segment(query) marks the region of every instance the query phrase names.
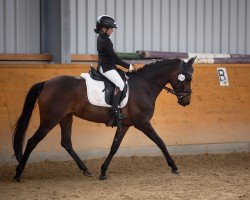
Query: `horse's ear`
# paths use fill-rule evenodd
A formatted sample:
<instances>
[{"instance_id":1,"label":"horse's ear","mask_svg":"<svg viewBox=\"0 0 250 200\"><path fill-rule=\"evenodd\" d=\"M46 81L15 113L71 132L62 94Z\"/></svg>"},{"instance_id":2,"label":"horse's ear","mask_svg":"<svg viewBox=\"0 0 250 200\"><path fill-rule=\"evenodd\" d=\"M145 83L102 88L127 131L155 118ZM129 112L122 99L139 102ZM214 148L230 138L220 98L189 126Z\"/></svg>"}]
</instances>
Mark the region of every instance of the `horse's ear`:
<instances>
[{"instance_id":1,"label":"horse's ear","mask_svg":"<svg viewBox=\"0 0 250 200\"><path fill-rule=\"evenodd\" d=\"M187 65L188 63L189 67L190 65L191 67L194 62L197 56L196 56L192 58L188 61Z\"/></svg>"},{"instance_id":2,"label":"horse's ear","mask_svg":"<svg viewBox=\"0 0 250 200\"><path fill-rule=\"evenodd\" d=\"M193 66L192 66L197 56L192 58L187 62L187 73L190 75L192 75L194 70Z\"/></svg>"}]
</instances>

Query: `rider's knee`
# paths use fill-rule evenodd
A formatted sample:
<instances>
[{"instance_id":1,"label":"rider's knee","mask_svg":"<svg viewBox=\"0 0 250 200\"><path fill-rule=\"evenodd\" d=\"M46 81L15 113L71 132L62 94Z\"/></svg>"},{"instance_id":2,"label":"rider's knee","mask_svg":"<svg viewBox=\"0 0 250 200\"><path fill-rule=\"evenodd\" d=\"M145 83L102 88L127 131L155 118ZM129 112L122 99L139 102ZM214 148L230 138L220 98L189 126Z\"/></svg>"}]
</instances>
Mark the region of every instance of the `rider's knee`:
<instances>
[{"instance_id":1,"label":"rider's knee","mask_svg":"<svg viewBox=\"0 0 250 200\"><path fill-rule=\"evenodd\" d=\"M123 81L119 81L116 85L120 90L120 91L124 91L123 90L125 86L125 83Z\"/></svg>"}]
</instances>

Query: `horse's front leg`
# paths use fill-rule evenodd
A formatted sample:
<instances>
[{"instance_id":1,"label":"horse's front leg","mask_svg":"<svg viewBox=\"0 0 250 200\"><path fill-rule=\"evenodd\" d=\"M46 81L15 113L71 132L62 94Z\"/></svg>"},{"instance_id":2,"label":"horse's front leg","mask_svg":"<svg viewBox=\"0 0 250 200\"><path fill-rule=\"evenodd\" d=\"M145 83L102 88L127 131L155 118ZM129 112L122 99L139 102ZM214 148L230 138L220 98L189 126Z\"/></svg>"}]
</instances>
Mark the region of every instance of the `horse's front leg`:
<instances>
[{"instance_id":1,"label":"horse's front leg","mask_svg":"<svg viewBox=\"0 0 250 200\"><path fill-rule=\"evenodd\" d=\"M105 180L107 179L106 174L106 172L111 161L113 157L117 151L119 147L124 136L128 130L130 128L127 126L121 126L123 127L118 127L116 131L115 135L111 148L110 152L108 156L104 162L101 168L101 175L99 176L99 180Z\"/></svg>"},{"instance_id":2,"label":"horse's front leg","mask_svg":"<svg viewBox=\"0 0 250 200\"><path fill-rule=\"evenodd\" d=\"M171 172L176 175L178 175L180 174L177 167L176 166L165 145L163 141L157 134L150 123L150 122L143 126L135 127L140 130L146 135L160 148L166 159L168 164L172 169Z\"/></svg>"}]
</instances>

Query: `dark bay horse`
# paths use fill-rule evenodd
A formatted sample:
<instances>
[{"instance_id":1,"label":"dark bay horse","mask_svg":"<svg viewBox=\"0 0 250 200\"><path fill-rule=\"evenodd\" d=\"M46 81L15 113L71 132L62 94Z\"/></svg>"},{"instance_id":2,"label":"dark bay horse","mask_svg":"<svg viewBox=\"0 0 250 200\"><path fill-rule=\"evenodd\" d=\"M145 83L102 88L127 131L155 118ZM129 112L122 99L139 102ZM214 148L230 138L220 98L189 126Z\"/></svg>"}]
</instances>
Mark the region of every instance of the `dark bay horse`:
<instances>
[{"instance_id":1,"label":"dark bay horse","mask_svg":"<svg viewBox=\"0 0 250 200\"><path fill-rule=\"evenodd\" d=\"M85 79L79 77L67 76L59 76L47 81L37 83L30 88L25 100L22 112L16 124L13 136L13 147L16 158L19 164L16 169L16 174L13 179L19 182L30 154L41 140L47 135L52 128L59 124L61 128L61 144L72 157L85 176L92 176L90 172L83 162L78 156L72 147L71 138L72 121L73 115L86 120L99 123L106 123L112 118L109 114L110 108L94 106L88 102ZM185 106L189 105L191 96L191 85L192 75L194 70L192 66L195 58L191 58L187 63L179 59L164 59L147 65L135 72L127 73L130 93L129 99L127 104L122 110L127 117L123 122L123 126L117 128L111 149L101 168L101 174L98 179L102 180L107 179L106 172L113 156L117 151L123 138L130 126L133 126L141 131L153 141L161 150L165 157L168 164L171 168L172 173L178 175L179 173L178 169L170 155L163 141L156 133L150 122L154 112L156 99L167 83L170 83L173 89L172 93L176 95L180 105ZM37 99L38 100L40 115L40 124L37 130L34 134L28 141L24 152L23 151L23 144L27 128Z\"/></svg>"}]
</instances>

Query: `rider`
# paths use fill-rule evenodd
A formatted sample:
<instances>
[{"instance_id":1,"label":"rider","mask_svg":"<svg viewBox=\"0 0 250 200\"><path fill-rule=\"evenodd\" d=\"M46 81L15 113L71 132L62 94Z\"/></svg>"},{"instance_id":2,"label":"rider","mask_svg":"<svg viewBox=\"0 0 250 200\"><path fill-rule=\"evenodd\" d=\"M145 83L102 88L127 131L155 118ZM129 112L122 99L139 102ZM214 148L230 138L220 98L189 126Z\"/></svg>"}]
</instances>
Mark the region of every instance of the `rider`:
<instances>
[{"instance_id":1,"label":"rider","mask_svg":"<svg viewBox=\"0 0 250 200\"><path fill-rule=\"evenodd\" d=\"M95 33L99 34L97 38L98 63L98 71L113 83L115 84L115 88L112 101L112 114L117 125L120 119L121 120L125 118L125 115L123 115L118 107L121 99L122 92L125 86L125 84L117 70L116 64L129 69L129 72L136 70L135 66L126 62L125 62L118 57L113 48L113 44L109 38L113 32L115 27L117 28L115 20L111 17L107 15L103 15L98 18L96 22Z\"/></svg>"}]
</instances>

